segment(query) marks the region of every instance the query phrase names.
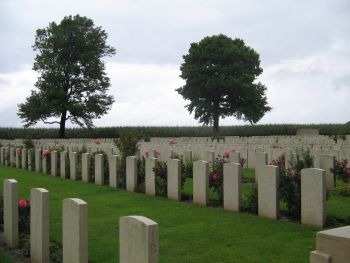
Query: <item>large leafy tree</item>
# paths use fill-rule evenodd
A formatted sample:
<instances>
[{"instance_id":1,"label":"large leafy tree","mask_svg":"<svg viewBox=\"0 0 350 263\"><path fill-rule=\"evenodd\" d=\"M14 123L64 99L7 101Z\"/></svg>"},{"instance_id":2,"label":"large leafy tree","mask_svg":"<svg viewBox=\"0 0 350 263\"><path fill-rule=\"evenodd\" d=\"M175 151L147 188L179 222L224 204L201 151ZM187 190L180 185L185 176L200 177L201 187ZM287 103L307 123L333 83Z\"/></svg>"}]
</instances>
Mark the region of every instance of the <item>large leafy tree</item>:
<instances>
[{"instance_id":1,"label":"large leafy tree","mask_svg":"<svg viewBox=\"0 0 350 263\"><path fill-rule=\"evenodd\" d=\"M263 72L260 66L259 54L249 47L245 45L244 41L240 39L233 39L221 34L203 38L199 43L192 43L189 50L188 54L183 56L184 62L181 66L181 76L186 82L184 86L176 90L186 100L191 102L186 106L190 113L194 112L194 117L205 125L213 124L214 135L219 131L219 119L231 116L248 121L252 124L257 122L271 109L268 105L265 93L266 87L255 79Z\"/></svg>"},{"instance_id":2,"label":"large leafy tree","mask_svg":"<svg viewBox=\"0 0 350 263\"><path fill-rule=\"evenodd\" d=\"M47 28L36 30L35 43L32 48L37 52L33 68L40 75L35 85L38 90L32 90L30 95L23 104L19 104L18 116L22 118L25 127L29 127L40 121L49 124L56 123L60 125L59 137L65 137L65 130L66 120L83 127L93 127L93 119L100 117L109 110L114 101L113 97L107 94L110 82L105 72L105 64L101 59L105 56L115 55L115 49L106 44L107 34L101 27L96 27L91 19L77 15L73 16L67 16L58 24L51 22Z\"/></svg>"}]
</instances>

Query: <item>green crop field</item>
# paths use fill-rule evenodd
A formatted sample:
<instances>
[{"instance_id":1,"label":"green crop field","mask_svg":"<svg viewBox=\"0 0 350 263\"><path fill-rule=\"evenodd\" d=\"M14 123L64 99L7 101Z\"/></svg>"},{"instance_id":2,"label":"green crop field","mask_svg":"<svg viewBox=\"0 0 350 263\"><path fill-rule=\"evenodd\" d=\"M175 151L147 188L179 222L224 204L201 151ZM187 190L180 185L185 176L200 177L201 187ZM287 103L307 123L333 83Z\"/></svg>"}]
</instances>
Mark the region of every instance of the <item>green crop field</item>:
<instances>
[{"instance_id":1,"label":"green crop field","mask_svg":"<svg viewBox=\"0 0 350 263\"><path fill-rule=\"evenodd\" d=\"M141 132L147 137L209 137L213 135L212 127L203 126L193 127L184 127L178 126L170 127L146 127L141 126L137 127L101 127L89 129L73 128L66 129L66 138L114 138L119 137L119 132L122 130L136 130ZM338 124L273 124L271 125L252 125L230 126L224 126L220 127L220 135L225 136L260 136L283 135L295 135L298 129L312 128L313 129L319 129L320 134L329 136L350 134L350 125ZM0 139L29 138L58 138L59 133L57 128L0 128Z\"/></svg>"}]
</instances>

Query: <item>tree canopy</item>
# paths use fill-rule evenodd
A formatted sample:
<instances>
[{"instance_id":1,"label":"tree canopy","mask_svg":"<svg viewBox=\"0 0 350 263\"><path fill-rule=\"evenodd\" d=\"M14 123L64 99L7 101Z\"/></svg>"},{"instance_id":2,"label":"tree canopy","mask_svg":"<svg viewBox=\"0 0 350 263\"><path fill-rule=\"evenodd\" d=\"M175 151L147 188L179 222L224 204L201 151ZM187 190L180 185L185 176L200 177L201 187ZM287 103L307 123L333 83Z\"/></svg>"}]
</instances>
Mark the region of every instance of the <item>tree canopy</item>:
<instances>
[{"instance_id":1,"label":"tree canopy","mask_svg":"<svg viewBox=\"0 0 350 263\"><path fill-rule=\"evenodd\" d=\"M69 121L82 127L93 127L93 119L99 118L109 110L115 99L106 93L110 85L110 81L105 72L105 64L101 59L106 56L115 55L115 48L106 44L107 34L101 27L94 26L94 22L89 18L76 15L75 17L67 16L58 24L51 22L48 27L36 31L35 41L33 48L37 53L33 67L40 75L35 85L38 90L32 90L30 96L26 98L25 103L19 104L18 116L23 119L24 126L29 127L40 121L50 124L56 123L60 125L60 137L65 137L65 123Z\"/></svg>"},{"instance_id":2,"label":"tree canopy","mask_svg":"<svg viewBox=\"0 0 350 263\"><path fill-rule=\"evenodd\" d=\"M245 45L244 41L240 39L232 39L222 34L203 38L199 43L192 43L189 50L188 54L183 56L184 61L181 67L181 73L180 77L186 81L185 85L175 90L186 100L191 102L186 106L190 113L194 112L194 117L205 125L213 124L215 135L218 131L219 127L219 119L231 116L250 122L252 124L257 122L271 109L268 105L265 93L266 87L259 82L256 82L257 78L262 72L260 65L259 54L251 48Z\"/></svg>"}]
</instances>

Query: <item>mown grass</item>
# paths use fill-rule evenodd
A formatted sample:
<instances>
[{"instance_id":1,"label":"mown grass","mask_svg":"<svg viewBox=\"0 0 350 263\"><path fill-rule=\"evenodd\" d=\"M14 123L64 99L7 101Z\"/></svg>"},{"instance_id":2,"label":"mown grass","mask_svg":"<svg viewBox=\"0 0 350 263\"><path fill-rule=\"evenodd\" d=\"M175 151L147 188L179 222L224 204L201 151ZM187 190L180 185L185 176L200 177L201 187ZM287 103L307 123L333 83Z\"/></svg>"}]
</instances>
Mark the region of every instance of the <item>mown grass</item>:
<instances>
[{"instance_id":1,"label":"mown grass","mask_svg":"<svg viewBox=\"0 0 350 263\"><path fill-rule=\"evenodd\" d=\"M158 197L147 196L143 194L131 193L119 190L77 182L7 167L0 167L0 192L2 192L3 179L13 178L19 181L20 198L29 198L30 189L36 187L42 187L50 190L50 238L61 243L62 237L62 199L76 197L84 200L88 203L89 215L89 257L92 262L118 262L118 217L129 215L142 215L150 218L159 223L160 229L160 262L172 263L185 262L206 262L249 263L286 262L305 263L309 262L309 251L314 250L315 234L318 229L280 220L272 220L245 213L229 212L219 208L196 206L187 202L177 202Z\"/></svg>"},{"instance_id":2,"label":"mown grass","mask_svg":"<svg viewBox=\"0 0 350 263\"><path fill-rule=\"evenodd\" d=\"M8 259L8 257L1 251L1 247L0 250L0 262L3 263L14 263L12 260Z\"/></svg>"}]
</instances>

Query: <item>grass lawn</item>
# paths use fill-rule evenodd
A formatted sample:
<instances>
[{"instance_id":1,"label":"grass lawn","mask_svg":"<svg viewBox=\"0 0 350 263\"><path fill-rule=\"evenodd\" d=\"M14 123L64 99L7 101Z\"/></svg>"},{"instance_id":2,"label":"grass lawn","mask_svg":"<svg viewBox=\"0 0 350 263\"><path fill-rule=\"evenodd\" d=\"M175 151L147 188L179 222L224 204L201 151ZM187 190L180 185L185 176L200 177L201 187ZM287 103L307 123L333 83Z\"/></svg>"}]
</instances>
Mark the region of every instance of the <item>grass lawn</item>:
<instances>
[{"instance_id":1,"label":"grass lawn","mask_svg":"<svg viewBox=\"0 0 350 263\"><path fill-rule=\"evenodd\" d=\"M259 263L284 262L309 263L309 252L315 248L315 235L318 229L280 220L272 220L245 213L229 212L219 208L196 206L187 202L177 202L158 197L147 196L143 194L131 193L102 186L77 182L7 167L0 167L0 192L2 193L3 179L12 178L19 181L20 198L29 198L30 188L42 187L50 191L50 238L61 243L62 237L62 199L71 197L80 198L88 203L89 223L89 259L94 263L107 262L118 262L118 221L119 217L129 215L143 215L159 223L160 229L160 262L166 263L193 262ZM333 200L335 206L344 200ZM350 209L348 203L345 209Z\"/></svg>"},{"instance_id":2,"label":"grass lawn","mask_svg":"<svg viewBox=\"0 0 350 263\"><path fill-rule=\"evenodd\" d=\"M4 253L0 250L0 262L3 263L14 263L14 262L6 257Z\"/></svg>"}]
</instances>

